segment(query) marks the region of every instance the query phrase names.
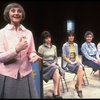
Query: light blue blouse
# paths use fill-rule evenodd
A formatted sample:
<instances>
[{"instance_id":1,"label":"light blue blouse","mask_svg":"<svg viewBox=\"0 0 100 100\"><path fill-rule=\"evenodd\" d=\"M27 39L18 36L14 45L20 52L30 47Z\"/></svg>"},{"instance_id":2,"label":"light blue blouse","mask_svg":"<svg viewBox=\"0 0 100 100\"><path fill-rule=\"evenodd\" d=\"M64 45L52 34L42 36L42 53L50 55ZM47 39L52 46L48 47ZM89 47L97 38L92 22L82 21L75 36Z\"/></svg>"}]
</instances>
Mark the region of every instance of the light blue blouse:
<instances>
[{"instance_id":1,"label":"light blue blouse","mask_svg":"<svg viewBox=\"0 0 100 100\"><path fill-rule=\"evenodd\" d=\"M86 42L82 44L81 49L82 54L89 60L93 60L91 61L96 60L96 58L98 59L99 59L99 54L97 50L96 45L93 43L88 43ZM95 57L92 56L96 56L96 57L95 59Z\"/></svg>"}]
</instances>

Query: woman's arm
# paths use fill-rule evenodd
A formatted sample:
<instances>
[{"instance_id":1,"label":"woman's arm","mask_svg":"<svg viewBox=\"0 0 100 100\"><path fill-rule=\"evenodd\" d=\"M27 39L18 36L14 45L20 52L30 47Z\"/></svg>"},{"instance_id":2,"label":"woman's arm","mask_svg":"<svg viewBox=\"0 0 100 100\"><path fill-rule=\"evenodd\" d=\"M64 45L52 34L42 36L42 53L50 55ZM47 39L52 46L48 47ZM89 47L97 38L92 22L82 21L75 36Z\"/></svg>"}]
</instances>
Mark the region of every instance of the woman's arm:
<instances>
[{"instance_id":1,"label":"woman's arm","mask_svg":"<svg viewBox=\"0 0 100 100\"><path fill-rule=\"evenodd\" d=\"M73 62L71 60L70 61L68 57L63 57L64 60L68 63L72 64Z\"/></svg>"},{"instance_id":2,"label":"woman's arm","mask_svg":"<svg viewBox=\"0 0 100 100\"><path fill-rule=\"evenodd\" d=\"M78 44L76 44L76 49L75 47L76 51L75 60L77 63L79 61L78 50Z\"/></svg>"},{"instance_id":3,"label":"woman's arm","mask_svg":"<svg viewBox=\"0 0 100 100\"><path fill-rule=\"evenodd\" d=\"M62 50L62 55L64 60L68 63L72 64L72 62L66 55L66 47L67 46L63 45Z\"/></svg>"},{"instance_id":4,"label":"woman's arm","mask_svg":"<svg viewBox=\"0 0 100 100\"><path fill-rule=\"evenodd\" d=\"M84 56L89 60L95 61L96 59L95 58L90 56L87 51L85 45L82 45L81 50L81 51L83 55Z\"/></svg>"},{"instance_id":5,"label":"woman's arm","mask_svg":"<svg viewBox=\"0 0 100 100\"><path fill-rule=\"evenodd\" d=\"M32 33L31 34L30 38L31 36L31 38L29 46L28 55L29 53L29 59L31 60L28 60L32 63L33 63L38 60L43 58L38 55L37 54L35 49L35 45L34 40Z\"/></svg>"},{"instance_id":6,"label":"woman's arm","mask_svg":"<svg viewBox=\"0 0 100 100\"><path fill-rule=\"evenodd\" d=\"M36 56L36 52L35 47L34 38L31 32L30 33L30 42L28 51L29 57L31 60L32 58L32 57Z\"/></svg>"},{"instance_id":7,"label":"woman's arm","mask_svg":"<svg viewBox=\"0 0 100 100\"><path fill-rule=\"evenodd\" d=\"M1 32L0 33L0 62L5 63L6 63L11 60L14 60L16 58L17 54L16 49L14 48L9 50L5 50L7 49L7 43L3 41L5 41L5 39Z\"/></svg>"},{"instance_id":8,"label":"woman's arm","mask_svg":"<svg viewBox=\"0 0 100 100\"><path fill-rule=\"evenodd\" d=\"M55 52L54 55L54 63L56 64L58 59L57 56L57 47L55 45L54 52Z\"/></svg>"}]
</instances>

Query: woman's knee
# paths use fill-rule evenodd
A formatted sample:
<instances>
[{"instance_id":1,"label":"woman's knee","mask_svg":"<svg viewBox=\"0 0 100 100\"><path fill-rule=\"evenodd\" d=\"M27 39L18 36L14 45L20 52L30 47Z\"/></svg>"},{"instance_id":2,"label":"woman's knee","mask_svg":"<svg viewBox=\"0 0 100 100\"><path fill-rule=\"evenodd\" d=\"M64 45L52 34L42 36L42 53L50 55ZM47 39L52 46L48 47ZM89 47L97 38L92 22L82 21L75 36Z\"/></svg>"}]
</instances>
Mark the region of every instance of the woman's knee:
<instances>
[{"instance_id":1,"label":"woman's knee","mask_svg":"<svg viewBox=\"0 0 100 100\"><path fill-rule=\"evenodd\" d=\"M60 76L59 69L56 69L54 74L56 74L54 75L58 78L60 78Z\"/></svg>"},{"instance_id":2,"label":"woman's knee","mask_svg":"<svg viewBox=\"0 0 100 100\"><path fill-rule=\"evenodd\" d=\"M78 72L82 74L83 74L83 67L81 66L78 67Z\"/></svg>"}]
</instances>

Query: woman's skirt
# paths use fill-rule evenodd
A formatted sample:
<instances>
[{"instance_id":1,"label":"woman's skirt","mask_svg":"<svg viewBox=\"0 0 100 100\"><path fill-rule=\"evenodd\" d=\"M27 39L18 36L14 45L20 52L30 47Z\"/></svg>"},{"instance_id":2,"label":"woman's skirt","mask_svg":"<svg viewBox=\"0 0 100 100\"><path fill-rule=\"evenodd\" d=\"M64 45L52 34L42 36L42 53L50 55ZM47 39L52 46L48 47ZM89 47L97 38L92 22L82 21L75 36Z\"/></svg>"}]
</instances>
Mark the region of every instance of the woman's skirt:
<instances>
[{"instance_id":1,"label":"woman's skirt","mask_svg":"<svg viewBox=\"0 0 100 100\"><path fill-rule=\"evenodd\" d=\"M0 98L13 99L22 99L20 98L26 99L39 98L39 96L38 96L35 84L35 80L33 79L32 74L30 74L22 78L21 79L18 73L18 79L13 79L13 78L1 75L0 76Z\"/></svg>"},{"instance_id":2,"label":"woman's skirt","mask_svg":"<svg viewBox=\"0 0 100 100\"><path fill-rule=\"evenodd\" d=\"M57 68L59 70L59 74L62 76L65 74L63 70L61 69L59 65L56 64L55 66L51 66L49 67L45 65L43 68L43 79L46 83L47 82L51 79L52 79L54 73Z\"/></svg>"},{"instance_id":3,"label":"woman's skirt","mask_svg":"<svg viewBox=\"0 0 100 100\"><path fill-rule=\"evenodd\" d=\"M92 61L93 60L89 60L85 58L84 59L84 64L94 69L92 70L95 71L100 70L100 64L98 64Z\"/></svg>"},{"instance_id":4,"label":"woman's skirt","mask_svg":"<svg viewBox=\"0 0 100 100\"><path fill-rule=\"evenodd\" d=\"M77 63L73 64L67 64L67 66L66 66L70 72L75 73L77 73L77 71L80 65L80 63ZM69 59L73 62L76 60L74 59Z\"/></svg>"}]
</instances>

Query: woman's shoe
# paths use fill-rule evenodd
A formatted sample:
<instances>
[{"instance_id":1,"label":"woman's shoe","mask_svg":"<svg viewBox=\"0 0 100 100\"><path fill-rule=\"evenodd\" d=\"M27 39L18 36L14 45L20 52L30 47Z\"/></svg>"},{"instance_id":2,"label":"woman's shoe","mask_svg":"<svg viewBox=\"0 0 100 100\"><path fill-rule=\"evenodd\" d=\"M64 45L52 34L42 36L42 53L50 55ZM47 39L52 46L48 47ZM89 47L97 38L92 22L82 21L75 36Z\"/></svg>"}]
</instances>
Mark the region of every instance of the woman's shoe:
<instances>
[{"instance_id":1,"label":"woman's shoe","mask_svg":"<svg viewBox=\"0 0 100 100\"><path fill-rule=\"evenodd\" d=\"M77 84L76 86L75 84L75 88L79 97L82 98L83 97L82 92L82 90L78 90Z\"/></svg>"},{"instance_id":2,"label":"woman's shoe","mask_svg":"<svg viewBox=\"0 0 100 100\"><path fill-rule=\"evenodd\" d=\"M55 95L53 92L53 96L56 100L58 97L58 95Z\"/></svg>"},{"instance_id":3,"label":"woman's shoe","mask_svg":"<svg viewBox=\"0 0 100 100\"><path fill-rule=\"evenodd\" d=\"M53 97L56 99L63 99L62 96L56 95L53 93Z\"/></svg>"},{"instance_id":4,"label":"woman's shoe","mask_svg":"<svg viewBox=\"0 0 100 100\"><path fill-rule=\"evenodd\" d=\"M78 91L77 92L79 97L82 98L83 98L82 91L82 90Z\"/></svg>"},{"instance_id":5,"label":"woman's shoe","mask_svg":"<svg viewBox=\"0 0 100 100\"><path fill-rule=\"evenodd\" d=\"M63 99L63 97L58 95L57 99Z\"/></svg>"}]
</instances>

